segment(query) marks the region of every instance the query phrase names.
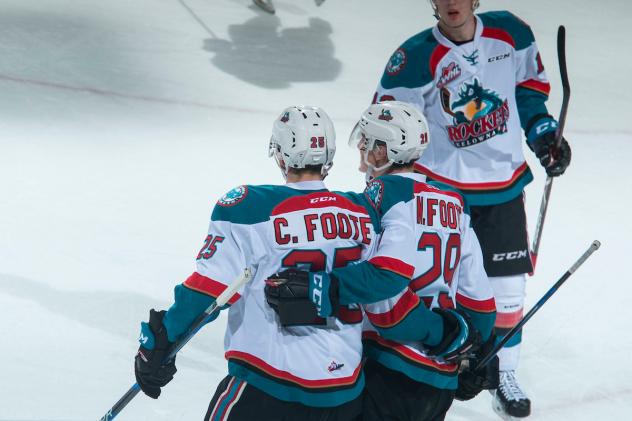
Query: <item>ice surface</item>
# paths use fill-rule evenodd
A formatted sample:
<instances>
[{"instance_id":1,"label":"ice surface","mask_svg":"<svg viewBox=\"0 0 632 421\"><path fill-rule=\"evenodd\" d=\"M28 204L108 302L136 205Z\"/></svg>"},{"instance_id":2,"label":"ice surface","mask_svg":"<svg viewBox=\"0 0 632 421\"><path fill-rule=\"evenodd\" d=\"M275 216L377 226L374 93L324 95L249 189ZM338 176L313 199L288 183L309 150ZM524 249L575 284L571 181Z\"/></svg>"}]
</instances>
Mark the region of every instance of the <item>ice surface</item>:
<instances>
[{"instance_id":1,"label":"ice surface","mask_svg":"<svg viewBox=\"0 0 632 421\"><path fill-rule=\"evenodd\" d=\"M3 365L0 381L0 420L97 420L133 382L132 363L139 323L152 307L167 307L174 287L193 271L193 259L204 238L212 203L236 183L280 183L280 175L266 155L272 121L287 104L304 103L323 106L334 119L339 137L338 156L328 183L338 189L361 189L364 180L356 170L356 155L345 148L347 134L370 99L388 56L403 40L433 23L428 4L422 1L331 0L318 9L310 0L276 1L277 16L263 15L246 0L94 1L58 0L4 0L0 8L0 194L0 353ZM631 4L624 0L601 2L578 0L511 2L485 0L482 11L509 7L531 24L554 87L549 109L556 115L561 105L554 36L559 23L567 25L569 73L573 89L566 134L573 147L573 163L565 176L555 182L541 248L538 272L528 283L529 308L595 239L604 244L527 326L519 375L533 402L533 420L626 419L632 413L630 308L628 295L632 290L626 264L632 225L629 216L631 181L628 162L632 147L632 129L627 78L632 72L629 50ZM222 353L223 317L205 328L178 357L179 373L157 402L140 395L121 413L120 420L200 420L226 366ZM448 420L494 420L487 394L465 404L455 403ZM527 188L529 220L533 228L545 176L531 157L537 180Z\"/></svg>"}]
</instances>

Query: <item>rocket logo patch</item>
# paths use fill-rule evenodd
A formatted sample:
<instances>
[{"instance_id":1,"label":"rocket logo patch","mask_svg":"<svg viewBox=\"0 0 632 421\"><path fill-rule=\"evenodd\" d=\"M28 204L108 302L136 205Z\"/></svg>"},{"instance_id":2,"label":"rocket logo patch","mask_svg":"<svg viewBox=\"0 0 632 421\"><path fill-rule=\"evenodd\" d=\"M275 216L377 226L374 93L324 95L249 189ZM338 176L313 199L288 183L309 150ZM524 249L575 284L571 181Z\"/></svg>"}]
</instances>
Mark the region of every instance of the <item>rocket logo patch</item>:
<instances>
[{"instance_id":1,"label":"rocket logo patch","mask_svg":"<svg viewBox=\"0 0 632 421\"><path fill-rule=\"evenodd\" d=\"M399 73L405 67L407 60L406 54L404 50L400 48L400 49L396 50L390 58L388 63L386 69L387 74L393 76Z\"/></svg>"},{"instance_id":2,"label":"rocket logo patch","mask_svg":"<svg viewBox=\"0 0 632 421\"><path fill-rule=\"evenodd\" d=\"M243 185L235 188L226 193L225 195L220 198L217 204L221 206L227 207L228 206L232 206L242 201L247 195L248 191L247 186Z\"/></svg>"}]
</instances>

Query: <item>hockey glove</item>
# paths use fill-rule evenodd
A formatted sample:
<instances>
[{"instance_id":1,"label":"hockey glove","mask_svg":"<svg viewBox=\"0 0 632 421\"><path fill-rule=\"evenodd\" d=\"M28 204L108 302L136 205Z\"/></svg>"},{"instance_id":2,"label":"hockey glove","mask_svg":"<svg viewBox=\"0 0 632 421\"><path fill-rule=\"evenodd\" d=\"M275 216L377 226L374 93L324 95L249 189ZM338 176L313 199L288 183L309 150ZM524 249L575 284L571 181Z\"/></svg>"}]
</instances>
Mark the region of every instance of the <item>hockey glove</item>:
<instances>
[{"instance_id":1,"label":"hockey glove","mask_svg":"<svg viewBox=\"0 0 632 421\"><path fill-rule=\"evenodd\" d=\"M427 348L427 355L439 358L446 362L457 363L462 360L470 357L480 344L480 334L476 328L472 324L468 315L458 310L434 308L433 311L439 314L443 320L443 339L438 345Z\"/></svg>"},{"instance_id":2,"label":"hockey glove","mask_svg":"<svg viewBox=\"0 0 632 421\"><path fill-rule=\"evenodd\" d=\"M562 175L570 164L571 158L571 150L569 145L565 138L562 138L559 149L555 147L555 143L556 133L558 126L557 122L549 115L542 115L535 118L533 123L527 132L528 145L535 153L541 164L545 169L548 176L553 177Z\"/></svg>"},{"instance_id":3,"label":"hockey glove","mask_svg":"<svg viewBox=\"0 0 632 421\"><path fill-rule=\"evenodd\" d=\"M463 401L472 399L476 396L483 390L492 390L498 388L499 384L499 360L497 355L485 366L475 372L474 369L483 358L490 352L494 345L496 339L495 335L491 335L489 339L477 350L472 358L465 360L461 363L461 370L458 377L458 387L456 391L455 398Z\"/></svg>"},{"instance_id":4,"label":"hockey glove","mask_svg":"<svg viewBox=\"0 0 632 421\"><path fill-rule=\"evenodd\" d=\"M168 341L166 329L162 322L163 318L166 313L165 310L158 312L151 308L150 312L149 323L141 322L141 334L139 340L141 345L135 358L135 374L136 380L142 391L151 398L156 399L161 395L161 388L171 381L177 370L175 364L175 358L167 364L162 364L174 343Z\"/></svg>"},{"instance_id":5,"label":"hockey glove","mask_svg":"<svg viewBox=\"0 0 632 421\"><path fill-rule=\"evenodd\" d=\"M336 314L338 306L338 284L336 279L323 272L312 273L302 270L288 269L271 276L266 282L265 293L268 304L280 315L281 325L313 324L318 316L325 318ZM315 322L317 324L324 324L323 320Z\"/></svg>"}]
</instances>

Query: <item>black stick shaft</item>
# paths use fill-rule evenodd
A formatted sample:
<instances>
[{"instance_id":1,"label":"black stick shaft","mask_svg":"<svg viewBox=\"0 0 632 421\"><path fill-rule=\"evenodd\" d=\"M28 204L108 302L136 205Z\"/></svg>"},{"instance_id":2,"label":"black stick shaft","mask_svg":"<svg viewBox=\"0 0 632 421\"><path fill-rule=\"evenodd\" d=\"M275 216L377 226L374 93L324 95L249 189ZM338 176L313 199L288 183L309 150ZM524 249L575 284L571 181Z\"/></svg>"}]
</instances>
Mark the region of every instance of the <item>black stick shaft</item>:
<instances>
[{"instance_id":1,"label":"black stick shaft","mask_svg":"<svg viewBox=\"0 0 632 421\"><path fill-rule=\"evenodd\" d=\"M565 125L570 97L570 84L567 71L565 41L565 28L562 24L558 29L557 40L557 50L559 67L563 90L562 104L558 121L558 127L556 134L555 146L559 150L563 136L563 132ZM547 176L546 182L536 226L531 253L532 264L534 272L536 266L543 228L546 215L553 182L553 177Z\"/></svg>"},{"instance_id":2,"label":"black stick shaft","mask_svg":"<svg viewBox=\"0 0 632 421\"><path fill-rule=\"evenodd\" d=\"M588 258L592 253L598 249L601 245L599 241L595 240L583 254L573 265L570 269L565 272L562 276L544 295L531 309L523 318L520 322L509 331L480 362L474 370L475 372L485 366L500 350L528 321L544 304L561 286Z\"/></svg>"}]
</instances>

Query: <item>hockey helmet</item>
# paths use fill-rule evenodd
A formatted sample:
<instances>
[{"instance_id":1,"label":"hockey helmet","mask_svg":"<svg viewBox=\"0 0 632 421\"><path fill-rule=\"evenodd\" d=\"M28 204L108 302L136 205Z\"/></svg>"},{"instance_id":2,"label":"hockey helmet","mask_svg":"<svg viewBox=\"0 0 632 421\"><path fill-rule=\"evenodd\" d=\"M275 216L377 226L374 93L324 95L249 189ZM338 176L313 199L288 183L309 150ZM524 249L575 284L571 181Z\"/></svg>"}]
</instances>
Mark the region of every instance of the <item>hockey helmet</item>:
<instances>
[{"instance_id":1,"label":"hockey helmet","mask_svg":"<svg viewBox=\"0 0 632 421\"><path fill-rule=\"evenodd\" d=\"M274 122L269 147L269 156L274 156L285 177L289 168L302 169L308 166L315 166L322 165L321 173L324 177L333 164L333 160L335 153L335 132L333 124L330 118L322 108L314 106L301 106L287 107Z\"/></svg>"},{"instance_id":2,"label":"hockey helmet","mask_svg":"<svg viewBox=\"0 0 632 421\"><path fill-rule=\"evenodd\" d=\"M429 139L428 123L423 115L414 105L398 101L389 101L372 105L364 111L360 120L356 125L349 139L349 145L363 151L364 163L368 166L367 179L376 171L382 171L394 164L406 164L419 158L428 145ZM388 162L379 167L374 167L368 160L369 151L374 149L377 141L384 142L386 149Z\"/></svg>"}]
</instances>

